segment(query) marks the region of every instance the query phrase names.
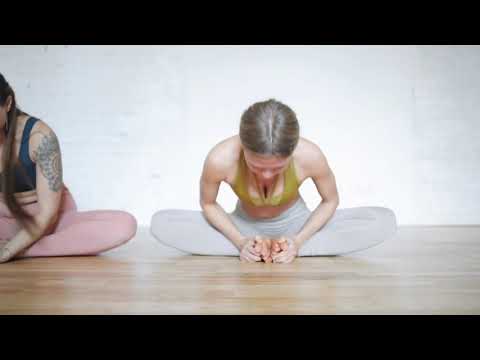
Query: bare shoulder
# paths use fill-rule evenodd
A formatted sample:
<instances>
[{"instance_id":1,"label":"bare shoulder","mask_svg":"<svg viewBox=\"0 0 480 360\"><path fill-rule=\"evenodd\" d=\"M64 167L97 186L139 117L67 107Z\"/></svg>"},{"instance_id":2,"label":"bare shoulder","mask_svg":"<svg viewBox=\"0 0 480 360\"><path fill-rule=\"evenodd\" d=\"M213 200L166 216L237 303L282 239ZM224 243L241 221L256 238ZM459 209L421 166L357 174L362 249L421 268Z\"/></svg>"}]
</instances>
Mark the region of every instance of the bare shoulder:
<instances>
[{"instance_id":1,"label":"bare shoulder","mask_svg":"<svg viewBox=\"0 0 480 360\"><path fill-rule=\"evenodd\" d=\"M54 132L52 128L44 121L40 119L34 124L34 125L32 129L31 136L32 137L40 135L49 135L54 134Z\"/></svg>"},{"instance_id":2,"label":"bare shoulder","mask_svg":"<svg viewBox=\"0 0 480 360\"><path fill-rule=\"evenodd\" d=\"M238 162L241 146L238 134L221 141L212 147L212 149L207 154L204 165L203 176L208 179L214 179L217 181L222 180L229 181L231 177L232 172L234 172Z\"/></svg>"},{"instance_id":3,"label":"bare shoulder","mask_svg":"<svg viewBox=\"0 0 480 360\"><path fill-rule=\"evenodd\" d=\"M326 156L318 145L308 139L300 138L297 146L293 154L294 161L299 178L303 180L309 177L316 177L328 174L330 170Z\"/></svg>"}]
</instances>

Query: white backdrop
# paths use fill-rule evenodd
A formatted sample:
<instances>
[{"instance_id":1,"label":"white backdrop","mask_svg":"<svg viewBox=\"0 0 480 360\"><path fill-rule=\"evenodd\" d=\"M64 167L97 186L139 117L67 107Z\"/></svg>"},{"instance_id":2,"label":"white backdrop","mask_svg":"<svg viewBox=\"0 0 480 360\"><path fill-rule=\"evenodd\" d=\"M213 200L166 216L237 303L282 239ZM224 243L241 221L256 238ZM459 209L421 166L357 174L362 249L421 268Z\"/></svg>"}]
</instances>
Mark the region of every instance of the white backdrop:
<instances>
[{"instance_id":1,"label":"white backdrop","mask_svg":"<svg viewBox=\"0 0 480 360\"><path fill-rule=\"evenodd\" d=\"M387 206L396 212L399 225L416 224L480 224L480 70L480 47L476 46L0 46L0 70L16 91L19 102L24 110L45 120L57 132L63 152L65 181L75 196L80 209L109 208L127 210L134 214L141 225L147 225L156 210L167 208L199 209L199 180L204 158L213 145L238 132L240 113L253 102L274 98L291 106L297 114L301 125L301 135L317 143L326 155L335 174L340 195L340 207L367 206ZM310 179L300 190L311 209L321 200ZM233 210L236 198L227 185L221 185L220 201L227 211Z\"/></svg>"}]
</instances>

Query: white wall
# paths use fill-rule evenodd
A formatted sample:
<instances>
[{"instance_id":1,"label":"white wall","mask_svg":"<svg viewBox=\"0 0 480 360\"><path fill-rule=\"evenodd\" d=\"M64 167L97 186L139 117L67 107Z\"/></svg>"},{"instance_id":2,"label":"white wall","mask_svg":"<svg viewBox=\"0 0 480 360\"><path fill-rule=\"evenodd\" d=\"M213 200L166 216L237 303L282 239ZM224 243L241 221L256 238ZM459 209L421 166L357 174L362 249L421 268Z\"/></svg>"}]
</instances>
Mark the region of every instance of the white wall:
<instances>
[{"instance_id":1,"label":"white wall","mask_svg":"<svg viewBox=\"0 0 480 360\"><path fill-rule=\"evenodd\" d=\"M373 205L390 207L396 212L399 224L480 224L480 122L480 46L134 46L0 46L0 70L15 89L21 106L27 111L47 121L59 136L63 152L65 180L74 194L81 209L110 208L128 210L138 218L140 224L146 225L155 211L162 208L182 208L199 209L199 177L205 155L215 143L237 132L241 112L251 103L273 97L291 106L297 113L301 126L301 135L317 143L324 151L336 176L341 199L340 207L366 206ZM300 190L312 209L320 199L312 182L308 181ZM220 201L228 211L234 208L235 196L225 184L221 186Z\"/></svg>"}]
</instances>

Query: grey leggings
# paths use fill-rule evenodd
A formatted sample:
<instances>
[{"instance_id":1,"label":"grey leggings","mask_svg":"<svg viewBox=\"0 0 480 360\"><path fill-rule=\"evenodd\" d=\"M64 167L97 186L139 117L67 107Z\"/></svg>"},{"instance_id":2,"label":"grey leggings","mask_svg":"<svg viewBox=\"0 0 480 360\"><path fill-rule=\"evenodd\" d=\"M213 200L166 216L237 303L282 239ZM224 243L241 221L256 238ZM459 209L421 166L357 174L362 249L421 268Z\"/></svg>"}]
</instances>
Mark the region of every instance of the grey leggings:
<instances>
[{"instance_id":1,"label":"grey leggings","mask_svg":"<svg viewBox=\"0 0 480 360\"><path fill-rule=\"evenodd\" d=\"M337 208L334 214L325 225L303 244L299 251L299 256L325 256L340 255L365 249L377 245L393 236L397 229L396 217L392 210L382 207L357 207L353 208ZM173 209L159 211L153 215L150 230L152 234L159 242L187 253L201 255L238 256L239 252L229 239L214 227L208 223L201 211ZM246 214L238 201L234 211L229 214L230 218L244 236L264 235L274 237L293 235L299 232L311 213L301 196L294 205L278 216L270 219L253 219Z\"/></svg>"}]
</instances>

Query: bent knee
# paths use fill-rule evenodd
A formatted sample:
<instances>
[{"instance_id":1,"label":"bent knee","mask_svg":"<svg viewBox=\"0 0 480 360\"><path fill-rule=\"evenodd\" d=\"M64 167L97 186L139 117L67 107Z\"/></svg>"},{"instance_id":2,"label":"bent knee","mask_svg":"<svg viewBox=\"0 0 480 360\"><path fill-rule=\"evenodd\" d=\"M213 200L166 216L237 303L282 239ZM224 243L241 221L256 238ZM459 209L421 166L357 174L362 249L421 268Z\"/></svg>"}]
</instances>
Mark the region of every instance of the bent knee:
<instances>
[{"instance_id":1,"label":"bent knee","mask_svg":"<svg viewBox=\"0 0 480 360\"><path fill-rule=\"evenodd\" d=\"M164 227L164 225L168 223L168 219L170 211L171 210L158 210L152 217L150 223L150 231L153 235L158 236L160 233L160 229Z\"/></svg>"},{"instance_id":2,"label":"bent knee","mask_svg":"<svg viewBox=\"0 0 480 360\"><path fill-rule=\"evenodd\" d=\"M376 214L376 218L379 226L392 231L397 229L397 221L396 216L393 210L389 208L383 207L377 207L375 208Z\"/></svg>"},{"instance_id":3,"label":"bent knee","mask_svg":"<svg viewBox=\"0 0 480 360\"><path fill-rule=\"evenodd\" d=\"M135 236L137 231L138 225L136 218L128 212L120 211L115 211L112 215L113 218L111 224L113 232L111 232L115 234L114 244L117 246L124 244L129 241Z\"/></svg>"}]
</instances>

